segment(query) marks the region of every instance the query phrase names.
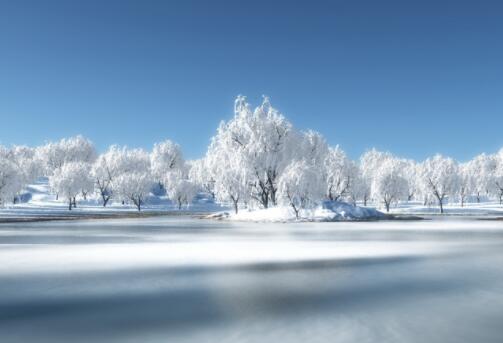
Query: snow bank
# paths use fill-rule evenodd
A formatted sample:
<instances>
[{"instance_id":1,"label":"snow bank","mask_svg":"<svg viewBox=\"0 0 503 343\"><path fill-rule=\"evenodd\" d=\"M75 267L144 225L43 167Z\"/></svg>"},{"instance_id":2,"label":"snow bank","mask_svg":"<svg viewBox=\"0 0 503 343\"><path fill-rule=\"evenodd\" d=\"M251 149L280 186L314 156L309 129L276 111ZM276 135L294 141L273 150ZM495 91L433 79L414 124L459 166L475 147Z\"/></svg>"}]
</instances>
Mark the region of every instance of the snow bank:
<instances>
[{"instance_id":1,"label":"snow bank","mask_svg":"<svg viewBox=\"0 0 503 343\"><path fill-rule=\"evenodd\" d=\"M372 208L361 207L352 205L348 203L336 201L325 201L318 207L311 210L301 210L299 221L347 221L372 220L385 219L386 215ZM297 221L294 211L289 207L275 207L273 208L254 210L242 210L237 214L231 214L227 212L223 212L212 215L211 218L220 219L225 219L241 221L276 222L282 222Z\"/></svg>"}]
</instances>

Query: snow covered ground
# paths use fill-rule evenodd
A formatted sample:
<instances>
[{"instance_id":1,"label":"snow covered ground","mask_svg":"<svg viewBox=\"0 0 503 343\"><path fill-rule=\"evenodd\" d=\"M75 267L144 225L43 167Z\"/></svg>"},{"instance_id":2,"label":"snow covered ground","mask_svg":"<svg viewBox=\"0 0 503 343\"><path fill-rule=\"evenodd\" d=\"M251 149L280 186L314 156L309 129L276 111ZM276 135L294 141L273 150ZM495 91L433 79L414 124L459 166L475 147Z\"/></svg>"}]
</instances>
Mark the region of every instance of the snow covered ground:
<instances>
[{"instance_id":1,"label":"snow covered ground","mask_svg":"<svg viewBox=\"0 0 503 343\"><path fill-rule=\"evenodd\" d=\"M104 208L100 199L95 197L87 200L78 199L77 203L77 207L69 211L68 205L64 199L56 199L56 196L50 191L47 179L42 178L36 183L29 185L21 197L22 201L16 204L7 204L0 208L0 218L21 218L61 216L77 216L85 214L109 214L136 213L138 212L135 206L131 204L123 204L119 202L111 202ZM147 199L148 203L142 208L143 212L162 211L201 212L209 212L220 211L227 208L219 205L203 197L198 197L188 206L183 206L181 210L178 210L177 206L164 196L152 196Z\"/></svg>"},{"instance_id":2,"label":"snow covered ground","mask_svg":"<svg viewBox=\"0 0 503 343\"><path fill-rule=\"evenodd\" d=\"M479 203L474 202L470 203L466 203L463 207L458 203L448 204L444 205L444 214L449 215L472 216L499 216L503 215L503 205L500 205L499 202L493 201L486 201ZM426 215L439 214L439 208L436 204L428 206L424 206L421 202L412 202L408 203L402 203L395 207L390 209L390 213L401 214L409 214Z\"/></svg>"},{"instance_id":3,"label":"snow covered ground","mask_svg":"<svg viewBox=\"0 0 503 343\"><path fill-rule=\"evenodd\" d=\"M339 221L388 219L382 208L374 209L372 203L365 207L361 205L355 206L342 202L332 202L326 201L316 209L310 210L300 210L300 220L296 220L294 211L289 206L277 207L259 210L252 210L241 209L237 215L233 214L232 208L216 204L201 194L188 206L183 206L181 210L165 196L149 196L141 209L144 213L165 211L187 213L215 213L215 218L224 218L230 220L239 221L275 222L298 221ZM22 201L16 204L7 204L0 208L0 219L13 218L37 218L108 214L110 215L119 214L137 213L136 207L131 204L123 204L119 202L110 202L105 208L101 204L101 200L96 197L78 201L77 207L69 211L68 206L64 200L57 200L55 195L51 193L46 179L41 179L36 183L29 185L21 197ZM470 216L503 216L503 206L496 202L485 201L480 203L470 202L463 207L456 203L444 205L445 215ZM429 216L438 214L439 208L435 204L426 206L419 202L405 202L391 207L390 214Z\"/></svg>"},{"instance_id":4,"label":"snow covered ground","mask_svg":"<svg viewBox=\"0 0 503 343\"><path fill-rule=\"evenodd\" d=\"M501 221L485 221L444 217L426 221L333 222L329 223L262 223L204 220L181 216L127 219L0 224L0 342L279 342L500 342L503 335L503 226Z\"/></svg>"}]
</instances>

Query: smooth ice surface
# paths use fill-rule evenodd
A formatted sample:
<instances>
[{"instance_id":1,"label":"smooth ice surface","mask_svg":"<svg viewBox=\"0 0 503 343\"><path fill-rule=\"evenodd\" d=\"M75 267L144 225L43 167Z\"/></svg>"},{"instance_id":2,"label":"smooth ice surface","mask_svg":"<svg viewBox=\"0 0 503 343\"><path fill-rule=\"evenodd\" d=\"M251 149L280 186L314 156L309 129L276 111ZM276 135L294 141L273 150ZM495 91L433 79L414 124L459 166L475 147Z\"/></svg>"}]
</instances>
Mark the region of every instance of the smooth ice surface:
<instances>
[{"instance_id":1,"label":"smooth ice surface","mask_svg":"<svg viewBox=\"0 0 503 343\"><path fill-rule=\"evenodd\" d=\"M188 217L158 217L154 218L7 224L0 224L0 342L279 342L465 342L502 342L503 333L503 222L448 218L414 222L256 223L201 220Z\"/></svg>"}]
</instances>

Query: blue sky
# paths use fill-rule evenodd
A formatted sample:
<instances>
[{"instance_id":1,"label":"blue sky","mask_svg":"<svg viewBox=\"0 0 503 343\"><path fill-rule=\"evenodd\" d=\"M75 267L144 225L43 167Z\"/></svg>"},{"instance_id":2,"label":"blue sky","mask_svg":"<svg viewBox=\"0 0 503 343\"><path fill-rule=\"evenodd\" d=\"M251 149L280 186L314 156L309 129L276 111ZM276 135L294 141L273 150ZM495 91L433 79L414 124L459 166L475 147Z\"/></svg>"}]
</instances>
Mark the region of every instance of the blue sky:
<instances>
[{"instance_id":1,"label":"blue sky","mask_svg":"<svg viewBox=\"0 0 503 343\"><path fill-rule=\"evenodd\" d=\"M503 1L358 1L220 1L156 1L150 0L126 1L6 1L0 0L0 143L33 145L79 133L91 138L100 150L113 143L150 148L154 142L169 138L181 144L188 159L202 156L220 120L231 118L234 96L244 93L252 103L258 103L264 93L298 128L319 130L331 144L339 144L354 158L372 146L418 160L439 152L464 160L482 151L493 152L503 146Z\"/></svg>"}]
</instances>

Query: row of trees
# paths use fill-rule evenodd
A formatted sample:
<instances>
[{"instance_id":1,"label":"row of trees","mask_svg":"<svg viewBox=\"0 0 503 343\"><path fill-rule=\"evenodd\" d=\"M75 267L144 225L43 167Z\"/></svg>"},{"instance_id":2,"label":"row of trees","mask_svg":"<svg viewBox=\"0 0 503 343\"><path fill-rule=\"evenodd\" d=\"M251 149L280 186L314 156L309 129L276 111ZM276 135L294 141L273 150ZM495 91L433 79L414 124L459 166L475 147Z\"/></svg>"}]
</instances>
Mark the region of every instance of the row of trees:
<instances>
[{"instance_id":1,"label":"row of trees","mask_svg":"<svg viewBox=\"0 0 503 343\"><path fill-rule=\"evenodd\" d=\"M357 202L361 201L365 207L370 202L389 210L391 205L403 201L421 201L425 204L438 203L441 213L447 198L451 201L459 200L462 207L469 196L474 196L479 202L482 196L496 196L501 203L503 196L503 150L493 155L482 154L467 163L459 163L451 158L437 155L422 162L399 158L389 153L372 150L365 152L357 162L350 159L339 146L330 147L319 133L312 131L302 132L295 129L290 122L274 108L266 97L261 105L253 109L241 95L235 101L235 115L230 121L221 123L205 157L197 162L196 182L213 193L219 202L232 203L236 212L241 207L267 207L281 205L291 206L297 215L300 209L310 207L324 200Z\"/></svg>"},{"instance_id":2,"label":"row of trees","mask_svg":"<svg viewBox=\"0 0 503 343\"><path fill-rule=\"evenodd\" d=\"M33 148L22 146L15 146L10 149L0 146L0 202L16 202L22 189L40 177L48 177L50 187L58 199L67 201L69 210L77 205L77 198L87 199L89 197L99 198L104 207L112 200L134 204L139 211L147 196L156 188L166 192L169 198L178 204L179 209L184 203L190 202L199 189L189 178L190 163L184 161L180 146L170 141L155 144L151 153L141 149L129 149L125 147L112 146L105 152L98 155L94 146L89 140L81 136L77 136L55 142L51 142L39 147Z\"/></svg>"},{"instance_id":3,"label":"row of trees","mask_svg":"<svg viewBox=\"0 0 503 343\"><path fill-rule=\"evenodd\" d=\"M220 203L231 204L236 212L241 208L266 208L279 205L290 206L298 216L300 210L314 206L325 200L336 201L360 202L365 206L371 203L389 210L392 205L402 201L420 201L426 204L438 203L441 212L446 201L459 201L462 207L470 196L480 202L483 197L494 197L503 202L503 150L493 155L482 154L465 163L459 163L451 158L437 155L421 162L401 158L374 149L366 152L356 161L350 159L339 146L331 147L319 133L312 131L297 131L288 120L272 106L266 97L261 105L253 110L241 95L235 101L234 118L220 124L204 158L185 162L179 145L168 140L154 145L151 153L141 149L113 146L100 155L90 141L81 136L64 139L33 148L22 146L0 147L0 202L16 201L23 188L41 176L48 177L50 186L57 198L67 202L69 210L77 205L77 198L97 197L104 207L112 201L133 204L140 210L149 194L156 189L161 190L180 207L191 202L197 192L205 192Z\"/></svg>"}]
</instances>

